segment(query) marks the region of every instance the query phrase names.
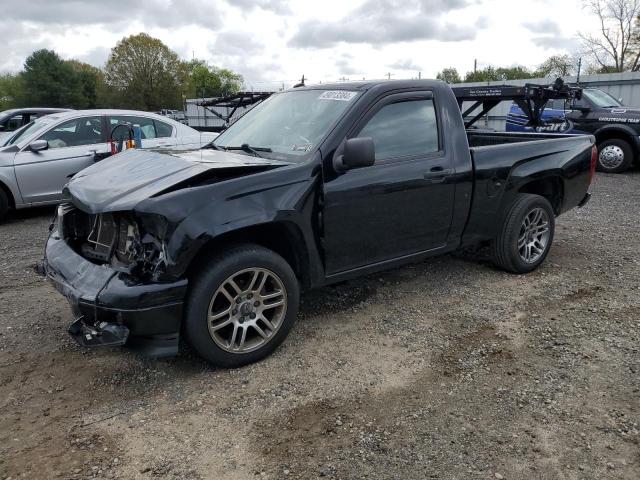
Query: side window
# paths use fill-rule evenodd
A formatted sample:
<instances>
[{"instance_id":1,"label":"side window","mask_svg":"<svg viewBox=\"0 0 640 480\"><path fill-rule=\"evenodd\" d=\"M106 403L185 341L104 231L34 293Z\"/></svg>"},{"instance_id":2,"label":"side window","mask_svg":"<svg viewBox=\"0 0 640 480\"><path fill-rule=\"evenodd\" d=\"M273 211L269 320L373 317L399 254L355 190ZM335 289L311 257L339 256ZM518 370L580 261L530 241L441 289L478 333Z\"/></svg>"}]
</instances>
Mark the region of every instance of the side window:
<instances>
[{"instance_id":1,"label":"side window","mask_svg":"<svg viewBox=\"0 0 640 480\"><path fill-rule=\"evenodd\" d=\"M98 115L93 117L83 117L65 122L55 127L44 134L39 139L49 141L49 148L60 148L96 144L102 142L101 125L101 119Z\"/></svg>"},{"instance_id":2,"label":"side window","mask_svg":"<svg viewBox=\"0 0 640 480\"><path fill-rule=\"evenodd\" d=\"M155 126L156 126L157 136L159 138L171 137L173 133L173 127L170 125L160 121L156 120L154 120Z\"/></svg>"},{"instance_id":3,"label":"side window","mask_svg":"<svg viewBox=\"0 0 640 480\"><path fill-rule=\"evenodd\" d=\"M22 119L23 121L23 119L22 115L15 115L6 121L5 125L6 125L5 131L14 131L21 127L23 124Z\"/></svg>"},{"instance_id":4,"label":"side window","mask_svg":"<svg viewBox=\"0 0 640 480\"><path fill-rule=\"evenodd\" d=\"M142 139L154 139L157 137L153 119L139 116L126 116L109 116L109 133L118 124L127 124L133 126L139 126L141 130ZM121 138L128 138L125 128L121 128L116 131L116 140L120 140Z\"/></svg>"},{"instance_id":5,"label":"side window","mask_svg":"<svg viewBox=\"0 0 640 480\"><path fill-rule=\"evenodd\" d=\"M431 153L439 150L438 130L433 99L406 101L390 104L383 107L371 118L359 133L357 137L372 137L374 142L376 160L380 160Z\"/></svg>"},{"instance_id":6,"label":"side window","mask_svg":"<svg viewBox=\"0 0 640 480\"><path fill-rule=\"evenodd\" d=\"M32 113L30 113L27 120L23 122L23 125L35 120L40 117L44 115L43 114L36 112Z\"/></svg>"},{"instance_id":7,"label":"side window","mask_svg":"<svg viewBox=\"0 0 640 480\"><path fill-rule=\"evenodd\" d=\"M582 99L573 101L572 106L582 108L588 107L589 106L587 102L584 97Z\"/></svg>"}]
</instances>

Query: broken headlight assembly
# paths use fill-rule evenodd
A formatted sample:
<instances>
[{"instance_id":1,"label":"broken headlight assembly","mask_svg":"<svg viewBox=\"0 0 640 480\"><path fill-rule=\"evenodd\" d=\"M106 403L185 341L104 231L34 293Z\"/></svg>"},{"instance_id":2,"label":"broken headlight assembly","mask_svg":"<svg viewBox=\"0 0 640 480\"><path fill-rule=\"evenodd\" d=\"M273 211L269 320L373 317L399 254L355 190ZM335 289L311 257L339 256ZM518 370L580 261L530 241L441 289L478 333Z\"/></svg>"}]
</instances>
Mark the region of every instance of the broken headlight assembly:
<instances>
[{"instance_id":1,"label":"broken headlight assembly","mask_svg":"<svg viewBox=\"0 0 640 480\"><path fill-rule=\"evenodd\" d=\"M58 235L64 238L67 243L86 259L98 264L108 264L114 269L134 274L140 277L155 276L163 270L165 257L164 243L159 239L164 237L166 223L163 218L141 219L129 213L116 212L91 215L76 209L59 209L57 223ZM141 228L145 224L149 231L145 231Z\"/></svg>"}]
</instances>

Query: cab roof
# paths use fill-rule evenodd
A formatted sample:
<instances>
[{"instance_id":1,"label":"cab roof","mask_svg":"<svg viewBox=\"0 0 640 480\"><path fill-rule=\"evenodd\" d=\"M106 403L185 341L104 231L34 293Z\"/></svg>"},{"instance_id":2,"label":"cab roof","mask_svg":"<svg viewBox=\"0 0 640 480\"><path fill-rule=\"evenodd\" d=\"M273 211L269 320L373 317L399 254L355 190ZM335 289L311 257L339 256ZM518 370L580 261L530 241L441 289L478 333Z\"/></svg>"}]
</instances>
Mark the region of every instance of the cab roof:
<instances>
[{"instance_id":1,"label":"cab roof","mask_svg":"<svg viewBox=\"0 0 640 480\"><path fill-rule=\"evenodd\" d=\"M315 90L319 89L328 90L350 90L363 91L378 87L382 90L394 90L406 88L432 88L436 86L441 86L445 83L439 80L421 79L413 80L374 80L352 81L316 84L289 89L287 91L300 90Z\"/></svg>"}]
</instances>

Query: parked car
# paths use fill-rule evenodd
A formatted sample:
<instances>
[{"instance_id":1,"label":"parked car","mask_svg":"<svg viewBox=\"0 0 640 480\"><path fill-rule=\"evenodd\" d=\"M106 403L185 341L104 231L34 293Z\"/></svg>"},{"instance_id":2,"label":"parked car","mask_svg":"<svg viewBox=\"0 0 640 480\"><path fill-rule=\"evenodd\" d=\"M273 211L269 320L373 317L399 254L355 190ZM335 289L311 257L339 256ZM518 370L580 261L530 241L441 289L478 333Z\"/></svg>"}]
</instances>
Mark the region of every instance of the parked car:
<instances>
[{"instance_id":1,"label":"parked car","mask_svg":"<svg viewBox=\"0 0 640 480\"><path fill-rule=\"evenodd\" d=\"M108 139L115 126L122 123L139 126L142 132L142 148L200 148L213 140L218 134L197 131L185 125L165 117L145 112L121 110L78 110L58 113L39 118L14 133L4 147L0 147L0 220L5 216L9 208L21 208L58 203L62 197L62 187L79 171L110 155ZM126 133L126 129L120 129L113 134L118 138Z\"/></svg>"},{"instance_id":2,"label":"parked car","mask_svg":"<svg viewBox=\"0 0 640 480\"><path fill-rule=\"evenodd\" d=\"M474 245L490 243L495 264L508 272L529 273L544 261L553 241L556 216L587 202L596 156L593 137L544 134L467 133L454 93L444 82L415 80L309 86L274 94L224 131L207 149L191 152L129 151L83 170L69 182L46 246L45 269L47 277L70 302L77 320L70 326L70 333L82 346L135 345L154 355L176 354L181 331L200 356L217 365L236 367L265 357L283 341L297 316L300 291L341 281Z\"/></svg>"},{"instance_id":3,"label":"parked car","mask_svg":"<svg viewBox=\"0 0 640 480\"><path fill-rule=\"evenodd\" d=\"M70 111L69 109L57 108L23 108L19 109L13 109L0 112L0 146L11 136L11 134L15 131L42 116L65 111Z\"/></svg>"},{"instance_id":4,"label":"parked car","mask_svg":"<svg viewBox=\"0 0 640 480\"><path fill-rule=\"evenodd\" d=\"M556 100L549 102L541 118L550 124L544 127L537 127L534 131L545 132L591 134L595 136L598 149L597 170L612 173L619 173L627 170L640 159L640 109L623 106L621 101L597 88L585 88L582 94L582 99L571 102ZM507 117L506 130L514 132L531 132L535 129L526 126L526 115L514 102Z\"/></svg>"}]
</instances>

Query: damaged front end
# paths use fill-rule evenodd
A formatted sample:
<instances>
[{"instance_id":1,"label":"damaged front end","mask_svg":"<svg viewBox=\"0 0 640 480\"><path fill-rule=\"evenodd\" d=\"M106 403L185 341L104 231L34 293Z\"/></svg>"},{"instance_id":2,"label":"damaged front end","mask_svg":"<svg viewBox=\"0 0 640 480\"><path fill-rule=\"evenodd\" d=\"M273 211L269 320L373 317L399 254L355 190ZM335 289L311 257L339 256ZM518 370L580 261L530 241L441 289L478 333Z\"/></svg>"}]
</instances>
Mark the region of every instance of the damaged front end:
<instances>
[{"instance_id":1,"label":"damaged front end","mask_svg":"<svg viewBox=\"0 0 640 480\"><path fill-rule=\"evenodd\" d=\"M125 272L141 280L156 281L162 276L166 266L166 252L164 243L161 239L166 237L167 223L163 217L153 216L144 222L129 212L111 212L96 214L88 214L69 204L63 204L58 209L56 230L53 234L62 239L77 253L86 259L98 265L108 265L116 271Z\"/></svg>"},{"instance_id":2,"label":"damaged front end","mask_svg":"<svg viewBox=\"0 0 640 480\"><path fill-rule=\"evenodd\" d=\"M186 290L186 280L168 280L163 278L167 256L163 240L168 224L162 216L150 215L143 218L131 212L112 212L89 214L77 208L71 203L59 205L47 244L44 266L47 277L60 292L69 300L76 319L69 328L69 333L81 345L86 347L131 345L139 348L149 355L160 356L176 354L183 301Z\"/></svg>"}]
</instances>

